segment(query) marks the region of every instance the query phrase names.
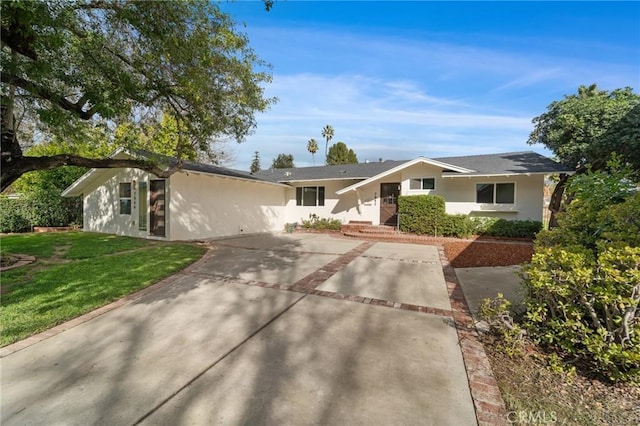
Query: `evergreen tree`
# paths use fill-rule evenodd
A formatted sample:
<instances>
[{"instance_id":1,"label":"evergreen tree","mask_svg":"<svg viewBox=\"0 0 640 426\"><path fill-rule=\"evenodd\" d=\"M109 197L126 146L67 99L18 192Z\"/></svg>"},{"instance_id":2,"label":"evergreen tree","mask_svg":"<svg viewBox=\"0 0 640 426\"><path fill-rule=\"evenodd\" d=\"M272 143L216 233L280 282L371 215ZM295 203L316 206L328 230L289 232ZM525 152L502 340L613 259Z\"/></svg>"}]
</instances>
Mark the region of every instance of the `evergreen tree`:
<instances>
[{"instance_id":1,"label":"evergreen tree","mask_svg":"<svg viewBox=\"0 0 640 426\"><path fill-rule=\"evenodd\" d=\"M250 172L253 173L260 171L261 167L260 163L259 152L255 151L253 160L252 161L250 168Z\"/></svg>"},{"instance_id":2,"label":"evergreen tree","mask_svg":"<svg viewBox=\"0 0 640 426\"><path fill-rule=\"evenodd\" d=\"M273 161L271 167L280 169L285 168L293 168L295 167L294 163L294 159L292 154L286 154L282 153L277 156Z\"/></svg>"},{"instance_id":3,"label":"evergreen tree","mask_svg":"<svg viewBox=\"0 0 640 426\"><path fill-rule=\"evenodd\" d=\"M326 160L326 165L349 164L358 164L357 156L353 150L348 148L343 142L338 142L329 148L328 153Z\"/></svg>"}]
</instances>

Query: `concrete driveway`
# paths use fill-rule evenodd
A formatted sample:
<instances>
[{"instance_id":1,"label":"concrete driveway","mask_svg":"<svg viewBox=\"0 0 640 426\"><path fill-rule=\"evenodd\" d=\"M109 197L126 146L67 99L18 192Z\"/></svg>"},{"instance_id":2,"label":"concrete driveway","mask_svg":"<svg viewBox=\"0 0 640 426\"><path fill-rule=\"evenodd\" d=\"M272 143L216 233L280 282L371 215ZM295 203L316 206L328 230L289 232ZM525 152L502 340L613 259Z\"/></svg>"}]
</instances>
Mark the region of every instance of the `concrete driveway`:
<instances>
[{"instance_id":1,"label":"concrete driveway","mask_svg":"<svg viewBox=\"0 0 640 426\"><path fill-rule=\"evenodd\" d=\"M122 306L12 353L5 347L1 364L1 423L5 425L45 424L50 425L212 424L283 425L328 425L361 424L400 425L476 425L476 416L437 248L432 246L355 241L316 234L258 235L214 241L212 249L201 261Z\"/></svg>"}]
</instances>

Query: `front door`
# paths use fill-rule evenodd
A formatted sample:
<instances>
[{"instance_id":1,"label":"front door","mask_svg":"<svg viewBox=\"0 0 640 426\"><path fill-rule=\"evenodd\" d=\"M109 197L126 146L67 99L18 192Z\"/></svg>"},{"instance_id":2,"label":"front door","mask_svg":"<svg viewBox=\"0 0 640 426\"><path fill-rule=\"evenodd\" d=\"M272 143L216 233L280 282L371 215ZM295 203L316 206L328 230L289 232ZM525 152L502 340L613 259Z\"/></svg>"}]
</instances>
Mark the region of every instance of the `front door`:
<instances>
[{"instance_id":1,"label":"front door","mask_svg":"<svg viewBox=\"0 0 640 426\"><path fill-rule=\"evenodd\" d=\"M165 201L165 180L151 180L150 183L149 199L150 213L150 227L149 231L151 236L165 237L165 220L166 216Z\"/></svg>"},{"instance_id":2,"label":"front door","mask_svg":"<svg viewBox=\"0 0 640 426\"><path fill-rule=\"evenodd\" d=\"M380 224L396 226L398 217L397 212L397 203L400 192L400 183L382 183L380 187Z\"/></svg>"}]
</instances>

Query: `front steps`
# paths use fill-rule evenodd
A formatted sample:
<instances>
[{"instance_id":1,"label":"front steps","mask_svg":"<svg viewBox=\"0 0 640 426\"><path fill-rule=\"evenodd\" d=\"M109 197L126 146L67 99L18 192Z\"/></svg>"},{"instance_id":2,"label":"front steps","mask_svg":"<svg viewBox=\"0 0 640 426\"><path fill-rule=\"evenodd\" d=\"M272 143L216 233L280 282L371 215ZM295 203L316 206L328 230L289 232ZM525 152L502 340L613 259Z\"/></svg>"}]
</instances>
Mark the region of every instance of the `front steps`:
<instances>
[{"instance_id":1,"label":"front steps","mask_svg":"<svg viewBox=\"0 0 640 426\"><path fill-rule=\"evenodd\" d=\"M373 225L370 223L359 223L350 222L347 224L342 226L341 231L345 236L363 239L377 239L375 240L385 239L396 240L400 238L403 234L396 230L396 228L392 226L382 225Z\"/></svg>"}]
</instances>

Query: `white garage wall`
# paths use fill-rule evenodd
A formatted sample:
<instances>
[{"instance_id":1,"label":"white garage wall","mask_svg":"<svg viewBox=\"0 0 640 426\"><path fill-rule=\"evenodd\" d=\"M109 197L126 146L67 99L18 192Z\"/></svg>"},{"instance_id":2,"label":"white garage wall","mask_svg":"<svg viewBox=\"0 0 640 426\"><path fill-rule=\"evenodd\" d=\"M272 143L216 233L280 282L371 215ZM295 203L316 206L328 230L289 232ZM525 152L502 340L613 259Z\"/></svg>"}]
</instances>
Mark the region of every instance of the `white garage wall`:
<instances>
[{"instance_id":1,"label":"white garage wall","mask_svg":"<svg viewBox=\"0 0 640 426\"><path fill-rule=\"evenodd\" d=\"M170 177L169 215L171 240L186 240L226 236L248 233L283 231L285 222L285 194L287 188L264 183L258 183L189 172L179 172Z\"/></svg>"}]
</instances>

